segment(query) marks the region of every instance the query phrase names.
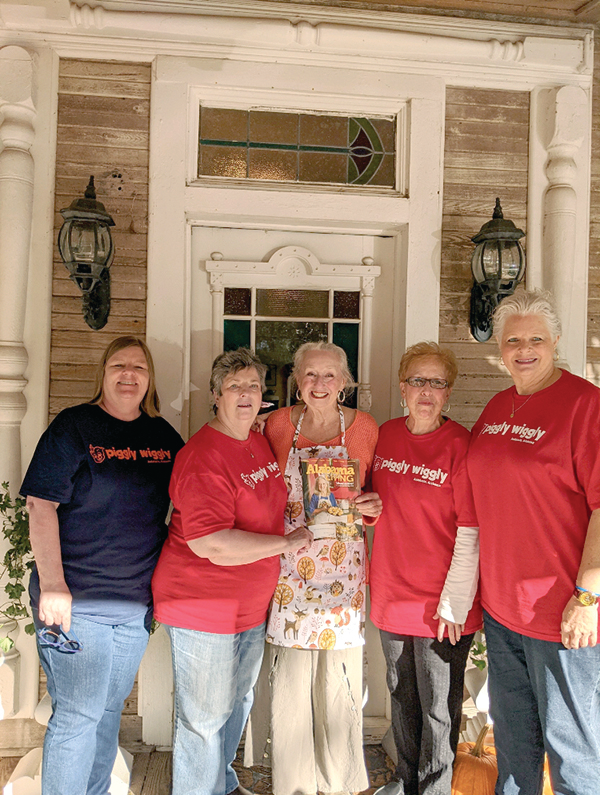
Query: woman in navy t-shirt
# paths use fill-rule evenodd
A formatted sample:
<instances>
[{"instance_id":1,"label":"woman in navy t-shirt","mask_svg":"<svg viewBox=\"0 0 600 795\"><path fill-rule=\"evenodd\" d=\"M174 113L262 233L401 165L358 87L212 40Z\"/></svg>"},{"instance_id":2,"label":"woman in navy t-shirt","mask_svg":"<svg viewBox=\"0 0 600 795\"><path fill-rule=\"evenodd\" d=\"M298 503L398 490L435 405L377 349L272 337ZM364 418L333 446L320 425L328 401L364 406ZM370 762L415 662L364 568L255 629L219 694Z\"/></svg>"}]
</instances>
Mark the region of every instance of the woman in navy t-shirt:
<instances>
[{"instance_id":1,"label":"woman in navy t-shirt","mask_svg":"<svg viewBox=\"0 0 600 795\"><path fill-rule=\"evenodd\" d=\"M46 674L53 708L45 739L42 774L42 795L105 795L109 790L111 773L118 748L118 734L124 699L129 695L148 639L152 607L150 582L166 533L165 520L169 505L168 486L175 455L184 443L179 435L160 415L151 354L143 341L130 336L115 339L105 351L97 371L95 395L91 402L61 411L40 439L22 486L30 517L30 534L36 565L29 585L41 662Z\"/></svg>"}]
</instances>

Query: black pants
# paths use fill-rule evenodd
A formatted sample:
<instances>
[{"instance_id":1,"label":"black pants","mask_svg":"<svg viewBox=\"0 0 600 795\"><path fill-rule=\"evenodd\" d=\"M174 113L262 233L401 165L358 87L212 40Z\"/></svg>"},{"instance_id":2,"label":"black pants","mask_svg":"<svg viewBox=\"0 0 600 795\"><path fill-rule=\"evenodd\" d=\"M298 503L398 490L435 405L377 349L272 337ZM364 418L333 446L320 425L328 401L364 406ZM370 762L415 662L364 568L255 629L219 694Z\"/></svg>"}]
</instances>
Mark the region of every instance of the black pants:
<instances>
[{"instance_id":1,"label":"black pants","mask_svg":"<svg viewBox=\"0 0 600 795\"><path fill-rule=\"evenodd\" d=\"M383 650L387 665L387 683L391 695L392 727L398 758L397 768L393 778L399 782L401 795L450 795L452 770L460 728L463 694L464 672L473 634L465 635L454 647L446 637L441 643L436 639L394 634L380 630Z\"/></svg>"}]
</instances>

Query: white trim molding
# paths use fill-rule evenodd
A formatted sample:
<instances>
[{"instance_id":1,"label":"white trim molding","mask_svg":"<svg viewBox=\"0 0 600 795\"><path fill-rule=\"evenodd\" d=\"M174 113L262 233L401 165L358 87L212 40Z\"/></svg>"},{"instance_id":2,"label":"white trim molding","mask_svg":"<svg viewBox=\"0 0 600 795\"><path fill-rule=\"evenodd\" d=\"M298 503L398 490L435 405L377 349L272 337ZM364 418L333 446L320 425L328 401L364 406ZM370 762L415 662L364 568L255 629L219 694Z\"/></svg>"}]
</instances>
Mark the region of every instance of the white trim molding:
<instances>
[{"instance_id":1,"label":"white trim molding","mask_svg":"<svg viewBox=\"0 0 600 795\"><path fill-rule=\"evenodd\" d=\"M163 0L100 0L71 2L67 14L45 12L42 0L38 9L29 8L26 15L22 6L7 4L0 6L0 30L11 36L11 40L43 41L52 45L61 56L111 58L151 61L156 55L163 54L271 63L308 64L350 70L391 71L447 78L450 66L454 85L481 85L527 90L539 84L587 84L593 69L593 30L586 26L576 27L507 23L398 13L275 3L205 1L198 3Z\"/></svg>"}]
</instances>

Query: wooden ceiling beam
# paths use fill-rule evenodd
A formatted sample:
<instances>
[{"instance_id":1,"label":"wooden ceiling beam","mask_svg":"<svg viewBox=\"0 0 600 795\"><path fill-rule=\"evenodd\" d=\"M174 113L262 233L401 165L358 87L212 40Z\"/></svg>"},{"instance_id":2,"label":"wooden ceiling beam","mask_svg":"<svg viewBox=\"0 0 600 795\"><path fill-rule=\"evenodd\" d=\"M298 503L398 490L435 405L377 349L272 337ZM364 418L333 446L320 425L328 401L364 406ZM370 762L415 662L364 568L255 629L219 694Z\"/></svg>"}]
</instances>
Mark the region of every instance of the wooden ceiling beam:
<instances>
[{"instance_id":1,"label":"wooden ceiling beam","mask_svg":"<svg viewBox=\"0 0 600 795\"><path fill-rule=\"evenodd\" d=\"M600 0L589 0L575 10L575 14L576 18L587 22L600 23Z\"/></svg>"}]
</instances>

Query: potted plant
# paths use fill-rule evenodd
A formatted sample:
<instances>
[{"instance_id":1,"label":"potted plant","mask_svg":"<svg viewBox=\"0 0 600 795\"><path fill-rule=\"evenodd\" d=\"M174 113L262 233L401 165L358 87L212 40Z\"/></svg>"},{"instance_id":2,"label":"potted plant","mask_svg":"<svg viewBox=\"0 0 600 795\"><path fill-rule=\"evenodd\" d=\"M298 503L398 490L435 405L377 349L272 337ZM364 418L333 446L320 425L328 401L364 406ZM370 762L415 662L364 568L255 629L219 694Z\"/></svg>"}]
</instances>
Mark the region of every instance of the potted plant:
<instances>
[{"instance_id":1,"label":"potted plant","mask_svg":"<svg viewBox=\"0 0 600 795\"><path fill-rule=\"evenodd\" d=\"M25 504L25 499L19 496L13 499L10 494L8 482L3 482L0 488L0 514L2 519L3 535L8 540L9 546L2 560L3 568L0 572L0 578L5 578L4 590L6 597L4 603L0 605L0 651L6 654L14 647L14 639L10 636L18 627L18 621L30 617L28 609L22 599L26 589L23 581L34 565L29 538L29 519ZM34 634L35 629L32 622L24 627L26 634Z\"/></svg>"}]
</instances>

